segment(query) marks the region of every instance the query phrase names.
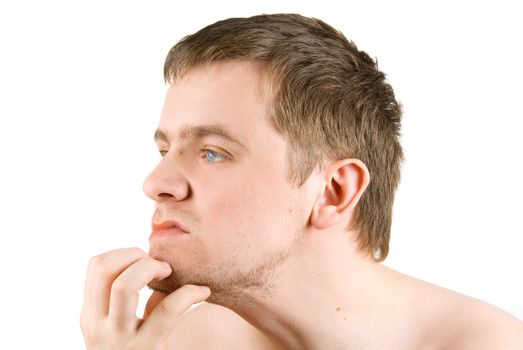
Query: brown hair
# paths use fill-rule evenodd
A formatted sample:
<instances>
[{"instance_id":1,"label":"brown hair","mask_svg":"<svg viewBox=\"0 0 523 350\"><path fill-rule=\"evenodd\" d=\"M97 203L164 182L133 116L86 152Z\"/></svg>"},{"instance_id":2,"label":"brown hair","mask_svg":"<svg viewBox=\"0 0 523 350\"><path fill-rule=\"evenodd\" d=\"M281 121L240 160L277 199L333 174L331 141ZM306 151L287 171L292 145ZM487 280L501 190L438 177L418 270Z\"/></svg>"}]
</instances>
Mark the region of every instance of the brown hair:
<instances>
[{"instance_id":1,"label":"brown hair","mask_svg":"<svg viewBox=\"0 0 523 350\"><path fill-rule=\"evenodd\" d=\"M275 128L286 138L290 145L289 162L289 181L300 187L318 166L322 167L323 161L356 158L364 162L369 171L371 180L354 211L350 229L357 230L360 250L369 254L377 261L382 261L388 255L394 194L400 179L400 170L403 159L403 152L399 140L400 136L401 106L395 99L394 92L375 62L367 53L361 51L341 33L322 21L293 14L257 15L249 18L231 18L214 23L179 41L167 55L164 68L164 79L170 84L193 67L221 60L249 60L262 63L264 71L271 86L271 120Z\"/></svg>"}]
</instances>

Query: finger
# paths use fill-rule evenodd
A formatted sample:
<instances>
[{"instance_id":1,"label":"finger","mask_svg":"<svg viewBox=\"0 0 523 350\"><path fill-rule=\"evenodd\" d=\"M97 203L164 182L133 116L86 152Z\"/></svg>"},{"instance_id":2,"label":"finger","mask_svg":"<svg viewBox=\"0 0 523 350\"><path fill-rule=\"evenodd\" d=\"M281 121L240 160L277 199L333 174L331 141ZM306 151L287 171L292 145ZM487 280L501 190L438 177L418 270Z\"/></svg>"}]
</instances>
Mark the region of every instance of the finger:
<instances>
[{"instance_id":1,"label":"finger","mask_svg":"<svg viewBox=\"0 0 523 350\"><path fill-rule=\"evenodd\" d=\"M134 248L122 248L110 251L94 257L90 260L86 279L84 305L85 312L90 314L98 320L108 315L111 286L116 277L124 271L129 266L145 256L149 256L142 249Z\"/></svg>"},{"instance_id":2,"label":"finger","mask_svg":"<svg viewBox=\"0 0 523 350\"><path fill-rule=\"evenodd\" d=\"M169 294L164 293L160 291L153 291L153 292L149 298L145 307L144 312L142 319L145 320L148 318L152 311L158 304L160 302Z\"/></svg>"},{"instance_id":3,"label":"finger","mask_svg":"<svg viewBox=\"0 0 523 350\"><path fill-rule=\"evenodd\" d=\"M131 329L131 327L135 327L138 320L136 316L136 311L139 299L139 290L143 288L154 279L161 280L165 278L171 274L172 270L169 264L159 261L148 256L139 260L130 266L117 277L111 288L109 311L109 321L118 329Z\"/></svg>"},{"instance_id":4,"label":"finger","mask_svg":"<svg viewBox=\"0 0 523 350\"><path fill-rule=\"evenodd\" d=\"M210 290L205 291L201 287L194 285L184 285L184 286L165 297L152 311L147 320L143 324L139 331L139 335L142 341L156 344L160 344L165 341L174 327L178 318L194 304L201 302L208 298L211 294Z\"/></svg>"}]
</instances>

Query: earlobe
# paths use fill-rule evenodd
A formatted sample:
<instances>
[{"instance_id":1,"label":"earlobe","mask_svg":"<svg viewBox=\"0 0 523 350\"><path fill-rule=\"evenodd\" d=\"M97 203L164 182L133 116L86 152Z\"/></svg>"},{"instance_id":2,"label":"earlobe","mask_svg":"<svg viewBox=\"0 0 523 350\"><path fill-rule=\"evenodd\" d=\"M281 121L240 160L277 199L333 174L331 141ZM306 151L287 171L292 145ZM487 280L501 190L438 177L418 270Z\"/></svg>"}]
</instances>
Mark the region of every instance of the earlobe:
<instances>
[{"instance_id":1,"label":"earlobe","mask_svg":"<svg viewBox=\"0 0 523 350\"><path fill-rule=\"evenodd\" d=\"M311 216L311 223L316 229L320 230L325 229L332 225L332 222L335 221L336 210L336 206L325 204L319 206L317 202L314 206L312 215Z\"/></svg>"},{"instance_id":2,"label":"earlobe","mask_svg":"<svg viewBox=\"0 0 523 350\"><path fill-rule=\"evenodd\" d=\"M318 229L325 229L349 217L362 195L368 185L370 178L368 170L364 163L357 159L345 159L333 163L328 169L326 179L327 181L322 193L318 197L314 205L311 217L311 224Z\"/></svg>"}]
</instances>

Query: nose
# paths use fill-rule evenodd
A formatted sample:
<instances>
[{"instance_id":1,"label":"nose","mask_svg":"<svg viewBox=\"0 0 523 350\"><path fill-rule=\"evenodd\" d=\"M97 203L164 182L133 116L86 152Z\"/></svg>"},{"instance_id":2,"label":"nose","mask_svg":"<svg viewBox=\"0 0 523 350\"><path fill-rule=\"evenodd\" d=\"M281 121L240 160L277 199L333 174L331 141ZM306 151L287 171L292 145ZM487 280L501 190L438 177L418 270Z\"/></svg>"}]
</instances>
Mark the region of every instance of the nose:
<instances>
[{"instance_id":1,"label":"nose","mask_svg":"<svg viewBox=\"0 0 523 350\"><path fill-rule=\"evenodd\" d=\"M143 190L147 196L157 202L173 200L178 201L186 199L189 195L190 190L189 185L186 179L179 170L174 159L169 159L167 154L146 178L143 184Z\"/></svg>"}]
</instances>

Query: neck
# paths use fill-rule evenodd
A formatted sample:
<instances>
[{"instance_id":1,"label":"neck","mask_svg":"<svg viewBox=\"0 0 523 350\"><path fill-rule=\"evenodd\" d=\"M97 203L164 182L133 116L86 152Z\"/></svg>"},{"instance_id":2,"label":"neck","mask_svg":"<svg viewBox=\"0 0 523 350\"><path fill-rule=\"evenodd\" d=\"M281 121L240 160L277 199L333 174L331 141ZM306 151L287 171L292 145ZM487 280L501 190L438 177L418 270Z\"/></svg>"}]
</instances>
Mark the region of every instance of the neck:
<instances>
[{"instance_id":1,"label":"neck","mask_svg":"<svg viewBox=\"0 0 523 350\"><path fill-rule=\"evenodd\" d=\"M232 310L266 335L276 346L288 349L344 349L363 344L369 336L375 337L387 330L386 322L390 322L391 326L397 322L397 317L407 309L404 303L405 297L399 290L396 282L402 275L359 254L356 246L340 243L350 241L345 233L339 235L339 239L327 240L320 232L302 242L297 254L291 258L275 272L269 288L264 288L262 293L258 290L244 290L236 303L224 306Z\"/></svg>"}]
</instances>

